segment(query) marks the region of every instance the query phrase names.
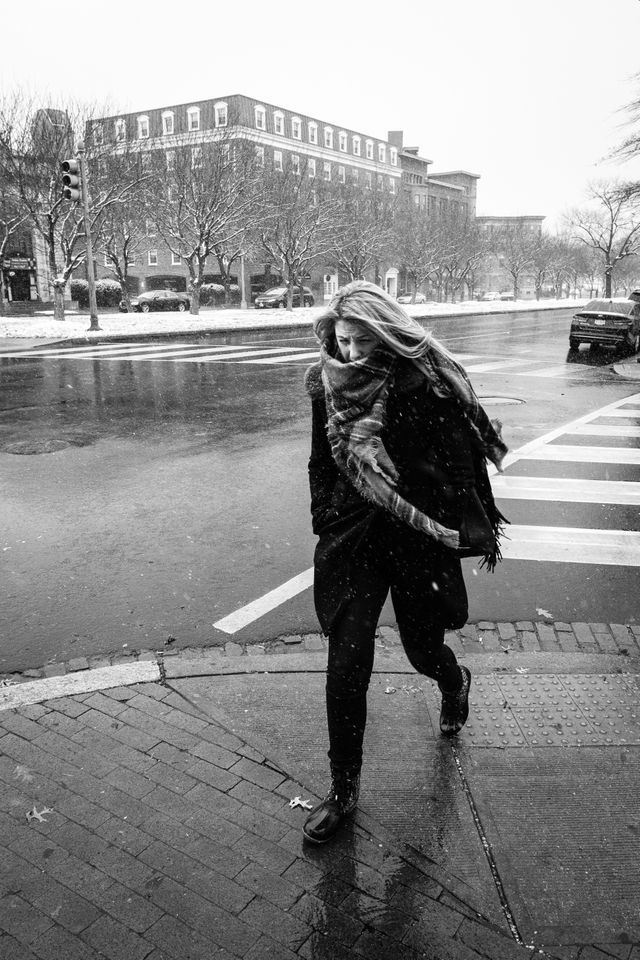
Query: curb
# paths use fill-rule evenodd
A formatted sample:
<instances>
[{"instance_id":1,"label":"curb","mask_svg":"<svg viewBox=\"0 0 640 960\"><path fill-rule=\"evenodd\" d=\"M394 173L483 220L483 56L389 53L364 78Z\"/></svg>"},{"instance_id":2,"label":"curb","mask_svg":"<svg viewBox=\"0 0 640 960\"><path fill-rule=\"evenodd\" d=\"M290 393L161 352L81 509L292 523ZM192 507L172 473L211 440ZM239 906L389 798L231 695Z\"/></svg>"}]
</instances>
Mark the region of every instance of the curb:
<instances>
[{"instance_id":1,"label":"curb","mask_svg":"<svg viewBox=\"0 0 640 960\"><path fill-rule=\"evenodd\" d=\"M228 641L224 646L193 648L133 651L127 656L78 657L69 661L0 676L0 711L57 698L144 682L165 682L170 679L206 676L291 672L325 672L327 641L321 634L283 635L266 643L251 644ZM509 672L554 673L570 670L590 673L616 673L629 671L640 664L640 625L592 623L506 622L479 621L446 634L445 639L456 655L473 664L475 673ZM407 661L396 628L384 626L377 631L375 673L414 673Z\"/></svg>"}]
</instances>

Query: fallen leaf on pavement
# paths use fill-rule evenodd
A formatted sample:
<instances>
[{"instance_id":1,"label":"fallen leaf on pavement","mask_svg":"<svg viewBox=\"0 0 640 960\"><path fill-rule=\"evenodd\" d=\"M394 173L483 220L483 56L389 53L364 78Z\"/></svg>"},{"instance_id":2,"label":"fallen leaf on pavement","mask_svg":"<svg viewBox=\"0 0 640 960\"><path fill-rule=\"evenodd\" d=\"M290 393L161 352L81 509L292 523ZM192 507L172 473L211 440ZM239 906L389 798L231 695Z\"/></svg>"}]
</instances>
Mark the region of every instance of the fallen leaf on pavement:
<instances>
[{"instance_id":1,"label":"fallen leaf on pavement","mask_svg":"<svg viewBox=\"0 0 640 960\"><path fill-rule=\"evenodd\" d=\"M40 811L37 810L36 805L31 810L27 812L26 817L28 822L32 822L33 820L37 820L44 823L48 822L43 815L45 814L53 812L52 808L45 807Z\"/></svg>"},{"instance_id":2,"label":"fallen leaf on pavement","mask_svg":"<svg viewBox=\"0 0 640 960\"><path fill-rule=\"evenodd\" d=\"M307 800L305 800L298 796L296 796L290 800L289 805L291 809L298 807L309 810L313 809L312 804Z\"/></svg>"},{"instance_id":3,"label":"fallen leaf on pavement","mask_svg":"<svg viewBox=\"0 0 640 960\"><path fill-rule=\"evenodd\" d=\"M388 686L385 690L385 694L392 694L396 692L396 688L392 686Z\"/></svg>"},{"instance_id":4,"label":"fallen leaf on pavement","mask_svg":"<svg viewBox=\"0 0 640 960\"><path fill-rule=\"evenodd\" d=\"M540 616L542 616L549 619L553 619L553 614L548 611L542 608L536 608L536 613Z\"/></svg>"}]
</instances>

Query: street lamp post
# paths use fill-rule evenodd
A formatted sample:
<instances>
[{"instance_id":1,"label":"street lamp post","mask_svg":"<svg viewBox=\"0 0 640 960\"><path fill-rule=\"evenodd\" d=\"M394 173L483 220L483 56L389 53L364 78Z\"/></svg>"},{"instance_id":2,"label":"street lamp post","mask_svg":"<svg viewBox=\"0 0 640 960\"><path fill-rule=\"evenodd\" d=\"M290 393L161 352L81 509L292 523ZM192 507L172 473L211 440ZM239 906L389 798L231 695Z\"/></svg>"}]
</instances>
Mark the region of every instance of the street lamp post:
<instances>
[{"instance_id":1,"label":"street lamp post","mask_svg":"<svg viewBox=\"0 0 640 960\"><path fill-rule=\"evenodd\" d=\"M241 300L241 309L247 309L246 286L245 261L245 256L244 252L241 252L240 257Z\"/></svg>"},{"instance_id":2,"label":"street lamp post","mask_svg":"<svg viewBox=\"0 0 640 960\"><path fill-rule=\"evenodd\" d=\"M85 235L87 266L87 275L90 310L90 324L89 331L97 331L101 329L99 325L97 310L96 287L92 243L90 226L86 163L85 158L85 147L84 142L80 141L77 146L79 161Z\"/></svg>"}]
</instances>

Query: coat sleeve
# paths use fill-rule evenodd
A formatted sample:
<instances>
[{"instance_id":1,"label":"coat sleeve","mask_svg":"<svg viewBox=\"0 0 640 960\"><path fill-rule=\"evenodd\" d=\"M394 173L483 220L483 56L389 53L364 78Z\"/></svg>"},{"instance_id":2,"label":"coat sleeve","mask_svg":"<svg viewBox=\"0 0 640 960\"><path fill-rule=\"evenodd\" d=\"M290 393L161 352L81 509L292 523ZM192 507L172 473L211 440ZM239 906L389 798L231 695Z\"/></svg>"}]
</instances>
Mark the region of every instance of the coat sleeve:
<instances>
[{"instance_id":1,"label":"coat sleeve","mask_svg":"<svg viewBox=\"0 0 640 960\"><path fill-rule=\"evenodd\" d=\"M308 468L311 499L312 528L314 533L318 534L324 526L334 518L335 511L332 506L332 499L339 472L332 455L326 431L327 417L324 395L312 397L312 430L311 451Z\"/></svg>"}]
</instances>

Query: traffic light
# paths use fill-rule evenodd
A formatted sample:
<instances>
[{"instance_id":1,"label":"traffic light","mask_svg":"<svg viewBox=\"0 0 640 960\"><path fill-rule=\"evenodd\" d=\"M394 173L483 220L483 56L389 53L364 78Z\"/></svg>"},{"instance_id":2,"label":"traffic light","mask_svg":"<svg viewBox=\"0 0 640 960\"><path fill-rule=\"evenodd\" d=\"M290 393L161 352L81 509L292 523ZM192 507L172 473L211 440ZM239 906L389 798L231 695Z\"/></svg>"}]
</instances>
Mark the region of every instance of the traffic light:
<instances>
[{"instance_id":1,"label":"traffic light","mask_svg":"<svg viewBox=\"0 0 640 960\"><path fill-rule=\"evenodd\" d=\"M62 162L61 166L63 173L62 181L64 186L63 193L64 198L78 202L81 198L80 166L78 159L70 159Z\"/></svg>"}]
</instances>

